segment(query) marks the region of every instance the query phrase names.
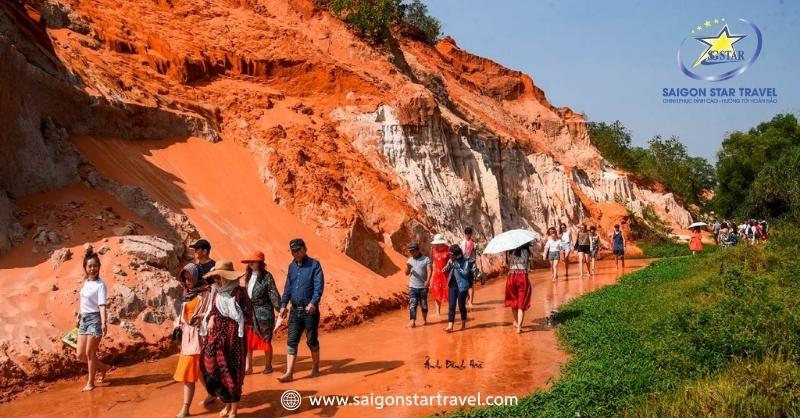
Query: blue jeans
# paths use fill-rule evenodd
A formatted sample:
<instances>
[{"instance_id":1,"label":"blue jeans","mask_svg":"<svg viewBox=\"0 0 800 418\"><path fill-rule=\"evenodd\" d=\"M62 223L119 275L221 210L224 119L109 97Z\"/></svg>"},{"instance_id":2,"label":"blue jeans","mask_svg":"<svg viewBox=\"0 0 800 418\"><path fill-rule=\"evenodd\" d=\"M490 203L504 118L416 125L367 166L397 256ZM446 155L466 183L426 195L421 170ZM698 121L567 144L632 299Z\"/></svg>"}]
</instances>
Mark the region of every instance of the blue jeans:
<instances>
[{"instance_id":1,"label":"blue jeans","mask_svg":"<svg viewBox=\"0 0 800 418\"><path fill-rule=\"evenodd\" d=\"M468 290L461 291L456 287L450 287L449 292L448 322L452 323L455 322L455 314L456 304L457 302L460 313L461 321L466 321L467 317L466 301L468 294Z\"/></svg>"},{"instance_id":2,"label":"blue jeans","mask_svg":"<svg viewBox=\"0 0 800 418\"><path fill-rule=\"evenodd\" d=\"M427 300L428 294L428 288L417 288L409 287L409 298L410 320L416 320L416 316L417 306L419 305L424 317L428 310L428 304Z\"/></svg>"}]
</instances>

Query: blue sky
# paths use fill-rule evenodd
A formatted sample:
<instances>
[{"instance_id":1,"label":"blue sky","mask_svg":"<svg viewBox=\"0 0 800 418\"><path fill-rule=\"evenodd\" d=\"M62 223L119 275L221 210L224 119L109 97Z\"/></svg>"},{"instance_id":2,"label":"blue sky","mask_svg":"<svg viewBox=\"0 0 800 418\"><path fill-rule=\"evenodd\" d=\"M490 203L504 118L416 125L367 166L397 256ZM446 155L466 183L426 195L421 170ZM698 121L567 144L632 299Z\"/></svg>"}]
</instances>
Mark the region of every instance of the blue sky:
<instances>
[{"instance_id":1,"label":"blue sky","mask_svg":"<svg viewBox=\"0 0 800 418\"><path fill-rule=\"evenodd\" d=\"M780 113L800 114L800 16L800 1L789 0L743 1L611 1L455 0L423 0L431 14L441 20L444 34L452 36L461 48L529 74L555 106L570 106L575 111L585 113L591 121L612 121L619 119L632 131L635 145L645 145L653 135L679 136L691 154L708 158L712 163L726 133L733 130L745 130ZM681 73L676 62L677 49L693 27L713 18L744 18L756 24L764 34L761 56L746 72L729 80L716 82L694 80ZM661 89L665 87L774 87L778 95L778 104L662 104Z\"/></svg>"}]
</instances>

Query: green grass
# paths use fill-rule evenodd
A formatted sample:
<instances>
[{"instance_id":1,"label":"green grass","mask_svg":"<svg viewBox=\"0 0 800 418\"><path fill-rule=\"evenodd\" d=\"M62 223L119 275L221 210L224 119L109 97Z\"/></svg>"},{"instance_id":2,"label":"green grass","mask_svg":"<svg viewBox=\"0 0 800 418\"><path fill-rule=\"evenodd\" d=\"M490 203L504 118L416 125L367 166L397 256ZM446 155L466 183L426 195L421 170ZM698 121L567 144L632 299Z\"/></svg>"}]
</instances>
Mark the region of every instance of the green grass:
<instances>
[{"instance_id":1,"label":"green grass","mask_svg":"<svg viewBox=\"0 0 800 418\"><path fill-rule=\"evenodd\" d=\"M573 356L562 369L561 377L548 389L522 399L517 406L456 412L453 416L474 417L528 417L691 416L728 416L732 413L748 416L796 416L800 406L796 379L800 357L800 264L796 257L800 235L797 229L776 229L768 246L741 246L696 256L667 258L655 261L651 266L623 277L620 284L607 287L572 301L562 308L556 319L561 323L557 331L562 344Z\"/></svg>"}]
</instances>

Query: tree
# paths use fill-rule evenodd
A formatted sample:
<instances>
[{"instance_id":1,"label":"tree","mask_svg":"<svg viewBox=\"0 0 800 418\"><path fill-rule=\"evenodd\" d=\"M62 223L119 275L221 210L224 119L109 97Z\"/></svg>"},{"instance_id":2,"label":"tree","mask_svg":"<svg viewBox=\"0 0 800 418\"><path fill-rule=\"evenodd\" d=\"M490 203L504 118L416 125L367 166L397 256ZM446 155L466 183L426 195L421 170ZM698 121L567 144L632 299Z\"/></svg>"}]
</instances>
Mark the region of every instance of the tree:
<instances>
[{"instance_id":1,"label":"tree","mask_svg":"<svg viewBox=\"0 0 800 418\"><path fill-rule=\"evenodd\" d=\"M713 204L718 213L724 216L745 215L747 210L745 203L752 191L751 188L760 172L765 167L778 159L793 147L800 145L800 127L794 115L788 114L779 114L769 121L760 124L746 133L737 131L730 134L723 142L722 147L718 154L718 159L716 168L718 184Z\"/></svg>"},{"instance_id":2,"label":"tree","mask_svg":"<svg viewBox=\"0 0 800 418\"><path fill-rule=\"evenodd\" d=\"M748 216L761 218L765 216L775 218L790 214L796 219L800 219L800 146L794 146L777 159L767 164L757 175L747 195L746 206Z\"/></svg>"},{"instance_id":3,"label":"tree","mask_svg":"<svg viewBox=\"0 0 800 418\"><path fill-rule=\"evenodd\" d=\"M618 120L610 124L603 122L592 122L588 123L590 139L594 146L595 145L606 160L626 170L634 172L638 171L638 162L637 158L639 153L631 146L631 135L629 130L623 126L621 122Z\"/></svg>"},{"instance_id":4,"label":"tree","mask_svg":"<svg viewBox=\"0 0 800 418\"><path fill-rule=\"evenodd\" d=\"M418 29L423 34L425 42L429 44L434 44L437 40L441 33L441 24L437 19L428 15L427 6L419 0L414 0L409 4L401 6L401 10L402 20L406 23Z\"/></svg>"}]
</instances>

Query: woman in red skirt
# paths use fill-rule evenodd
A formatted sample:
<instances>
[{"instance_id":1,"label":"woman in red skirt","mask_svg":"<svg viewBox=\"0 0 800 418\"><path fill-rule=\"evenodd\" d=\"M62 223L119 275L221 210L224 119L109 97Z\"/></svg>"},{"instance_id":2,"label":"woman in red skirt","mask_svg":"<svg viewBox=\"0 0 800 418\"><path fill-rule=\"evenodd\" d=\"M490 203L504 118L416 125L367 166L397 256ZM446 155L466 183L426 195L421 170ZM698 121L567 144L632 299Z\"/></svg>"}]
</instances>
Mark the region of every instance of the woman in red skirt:
<instances>
[{"instance_id":1,"label":"woman in red skirt","mask_svg":"<svg viewBox=\"0 0 800 418\"><path fill-rule=\"evenodd\" d=\"M443 271L450 257L450 252L447 240L440 234L436 234L431 244L432 246L431 257L433 269L430 285L430 293L435 303L437 316L440 316L441 305L448 300L449 295L448 284L448 274Z\"/></svg>"},{"instance_id":2,"label":"woman in red skirt","mask_svg":"<svg viewBox=\"0 0 800 418\"><path fill-rule=\"evenodd\" d=\"M214 278L211 299L211 307L203 319L200 334L207 335L201 354L200 369L206 388L210 395L216 396L226 405L221 412L219 416L236 417L245 374L246 345L245 322L252 317L252 305L245 289L239 285L239 279L244 274L233 270L233 262L220 260L204 278Z\"/></svg>"},{"instance_id":3,"label":"woman in red skirt","mask_svg":"<svg viewBox=\"0 0 800 418\"><path fill-rule=\"evenodd\" d=\"M272 373L272 348L271 343L273 331L275 324L275 315L280 309L280 295L273 277L271 273L267 271L263 252L257 251L241 262L247 264L245 275L247 292L253 306L253 319L246 324L247 345L246 374L252 373L252 357L255 350L264 351L265 355L265 367L262 373L267 374Z\"/></svg>"},{"instance_id":4,"label":"woman in red skirt","mask_svg":"<svg viewBox=\"0 0 800 418\"><path fill-rule=\"evenodd\" d=\"M521 333L522 325L525 311L530 307L532 288L528 275L530 258L531 257L530 244L526 244L522 246L507 252L507 263L509 267L509 272L507 276L505 291L505 306L511 308L517 333Z\"/></svg>"}]
</instances>

